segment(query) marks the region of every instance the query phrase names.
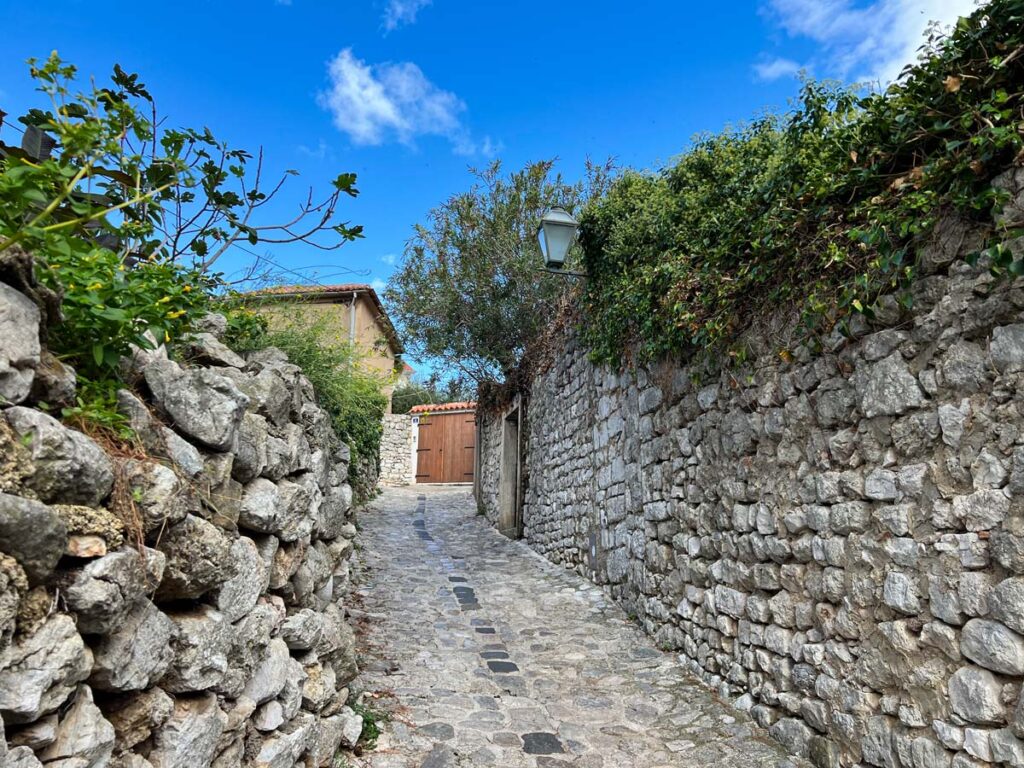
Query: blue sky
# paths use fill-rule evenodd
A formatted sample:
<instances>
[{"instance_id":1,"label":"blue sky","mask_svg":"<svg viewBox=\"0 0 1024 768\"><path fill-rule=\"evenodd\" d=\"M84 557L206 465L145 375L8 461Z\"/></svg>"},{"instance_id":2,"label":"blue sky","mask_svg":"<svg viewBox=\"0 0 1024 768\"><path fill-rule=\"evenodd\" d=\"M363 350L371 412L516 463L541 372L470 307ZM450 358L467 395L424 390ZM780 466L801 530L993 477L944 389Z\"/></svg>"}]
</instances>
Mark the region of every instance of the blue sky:
<instances>
[{"instance_id":1,"label":"blue sky","mask_svg":"<svg viewBox=\"0 0 1024 768\"><path fill-rule=\"evenodd\" d=\"M814 76L887 82L913 57L928 20L950 21L974 8L972 0L772 0L720 2L575 0L494 2L457 0L266 0L154 3L54 0L42 4L0 0L3 57L0 61L0 108L14 116L38 104L23 60L58 50L62 57L102 81L115 63L141 75L171 126L206 126L238 148L264 148L271 169L296 168L302 175L289 183L274 212L283 217L296 209L310 184L319 189L341 171L357 172L361 197L344 205L344 217L365 226L366 238L327 254L299 245L265 252L281 265L322 282L383 282L393 270L413 227L434 205L471 183L467 168L499 157L510 168L535 159L558 157L561 172L576 179L587 157L639 168L656 168L685 148L691 135L741 121L769 108L783 108L799 87L794 73L804 67ZM249 257L239 251L217 265L228 272L239 269Z\"/></svg>"}]
</instances>

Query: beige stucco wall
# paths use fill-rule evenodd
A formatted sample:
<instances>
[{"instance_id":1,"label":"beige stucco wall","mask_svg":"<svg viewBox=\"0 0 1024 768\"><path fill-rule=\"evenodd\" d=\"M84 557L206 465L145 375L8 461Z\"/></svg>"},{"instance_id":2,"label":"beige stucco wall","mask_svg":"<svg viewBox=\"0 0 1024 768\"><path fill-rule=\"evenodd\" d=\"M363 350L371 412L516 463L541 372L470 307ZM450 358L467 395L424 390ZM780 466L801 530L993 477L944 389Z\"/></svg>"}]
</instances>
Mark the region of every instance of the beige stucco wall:
<instances>
[{"instance_id":1,"label":"beige stucco wall","mask_svg":"<svg viewBox=\"0 0 1024 768\"><path fill-rule=\"evenodd\" d=\"M369 371L379 374L387 382L384 391L390 401L396 382L395 366L397 357L388 343L383 327L377 319L377 310L372 301L363 294L357 297L355 317L355 344L361 356L359 364ZM341 344L348 343L350 339L351 317L350 296L340 303L326 303L298 300L264 305L259 309L269 320L272 329L286 327L302 317L310 323L326 321L329 341Z\"/></svg>"}]
</instances>

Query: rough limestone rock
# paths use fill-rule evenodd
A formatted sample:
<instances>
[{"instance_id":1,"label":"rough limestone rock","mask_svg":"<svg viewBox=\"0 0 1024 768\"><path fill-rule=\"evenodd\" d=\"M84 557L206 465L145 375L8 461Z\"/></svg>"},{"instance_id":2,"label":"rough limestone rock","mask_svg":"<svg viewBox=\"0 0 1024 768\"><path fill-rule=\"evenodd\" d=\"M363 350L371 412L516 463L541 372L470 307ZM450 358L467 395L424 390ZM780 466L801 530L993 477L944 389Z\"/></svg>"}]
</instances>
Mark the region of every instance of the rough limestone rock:
<instances>
[{"instance_id":1,"label":"rough limestone rock","mask_svg":"<svg viewBox=\"0 0 1024 768\"><path fill-rule=\"evenodd\" d=\"M234 444L238 429L249 400L230 380L207 369L183 369L172 361L155 360L144 367L144 376L157 404L171 419L180 431L208 448L221 451L230 450Z\"/></svg>"},{"instance_id":2,"label":"rough limestone rock","mask_svg":"<svg viewBox=\"0 0 1024 768\"><path fill-rule=\"evenodd\" d=\"M255 669L252 677L245 686L243 695L258 705L277 697L281 692L288 680L290 656L286 643L281 638L274 638L269 642L266 656Z\"/></svg>"},{"instance_id":3,"label":"rough limestone rock","mask_svg":"<svg viewBox=\"0 0 1024 768\"><path fill-rule=\"evenodd\" d=\"M1024 674L1024 637L1009 629L999 622L983 619L972 619L964 625L961 636L961 648L963 655L980 666L1001 674L1019 676Z\"/></svg>"},{"instance_id":4,"label":"rough limestone rock","mask_svg":"<svg viewBox=\"0 0 1024 768\"><path fill-rule=\"evenodd\" d=\"M240 512L243 489L243 485L232 477L234 455L230 453L209 455L204 464L204 468L198 488L205 509L209 510L208 519L219 528L232 533L236 531Z\"/></svg>"},{"instance_id":5,"label":"rough limestone rock","mask_svg":"<svg viewBox=\"0 0 1024 768\"><path fill-rule=\"evenodd\" d=\"M84 768L102 768L107 765L113 751L115 740L115 732L113 726L104 717L100 710L93 702L92 692L88 686L82 685L78 689L72 705L60 718L55 741L43 750L39 756L45 764L60 760L75 759L75 765Z\"/></svg>"},{"instance_id":6,"label":"rough limestone rock","mask_svg":"<svg viewBox=\"0 0 1024 768\"><path fill-rule=\"evenodd\" d=\"M302 713L273 735L264 738L261 747L252 764L254 768L292 768L301 755L310 747L315 738L315 718L308 713Z\"/></svg>"},{"instance_id":7,"label":"rough limestone rock","mask_svg":"<svg viewBox=\"0 0 1024 768\"><path fill-rule=\"evenodd\" d=\"M303 689L306 679L306 672L304 667L297 659L289 657L286 664L285 684L278 698L282 704L286 720L291 720L298 714L302 703Z\"/></svg>"},{"instance_id":8,"label":"rough limestone rock","mask_svg":"<svg viewBox=\"0 0 1024 768\"><path fill-rule=\"evenodd\" d=\"M164 577L156 593L157 600L195 599L224 583L235 575L237 566L231 557L231 542L220 529L203 519L190 514L162 534L157 548L167 556L167 562Z\"/></svg>"},{"instance_id":9,"label":"rough limestone rock","mask_svg":"<svg viewBox=\"0 0 1024 768\"><path fill-rule=\"evenodd\" d=\"M110 460L100 447L84 434L67 428L51 417L39 411L19 406L4 411L5 418L14 431L30 450L35 472L23 482L45 502L96 506L109 495L113 482L113 468Z\"/></svg>"},{"instance_id":10,"label":"rough limestone rock","mask_svg":"<svg viewBox=\"0 0 1024 768\"><path fill-rule=\"evenodd\" d=\"M207 605L201 605L190 611L168 613L177 628L177 634L172 643L174 655L170 669L160 682L161 687L172 693L187 693L207 690L221 682L228 669L228 652L232 643L233 628L216 609Z\"/></svg>"},{"instance_id":11,"label":"rough limestone rock","mask_svg":"<svg viewBox=\"0 0 1024 768\"><path fill-rule=\"evenodd\" d=\"M294 482L286 479L278 482L277 486L280 500L279 508L280 514L276 528L273 532L283 541L289 542L308 537L311 533L315 523L317 510L314 506L314 498L308 485L302 482Z\"/></svg>"},{"instance_id":12,"label":"rough limestone rock","mask_svg":"<svg viewBox=\"0 0 1024 768\"><path fill-rule=\"evenodd\" d=\"M184 519L188 511L188 507L185 490L176 473L171 469L159 463L129 460L123 463L123 471L141 517L144 531L147 535L156 531L160 531Z\"/></svg>"},{"instance_id":13,"label":"rough limestone rock","mask_svg":"<svg viewBox=\"0 0 1024 768\"><path fill-rule=\"evenodd\" d=\"M105 636L93 647L94 665L90 682L95 688L106 691L135 691L145 689L160 679L169 668L174 658L171 643L177 632L176 624L148 600L142 600L112 633Z\"/></svg>"},{"instance_id":14,"label":"rough limestone rock","mask_svg":"<svg viewBox=\"0 0 1024 768\"><path fill-rule=\"evenodd\" d=\"M234 479L244 484L250 482L261 475L266 467L268 459L267 449L269 432L266 419L248 410L243 418L238 431L237 446L235 451L232 472Z\"/></svg>"},{"instance_id":15,"label":"rough limestone rock","mask_svg":"<svg viewBox=\"0 0 1024 768\"><path fill-rule=\"evenodd\" d=\"M37 403L45 403L51 408L60 406L65 407L74 406L77 387L77 379L75 370L70 366L57 359L52 353L44 350L37 368L30 392L30 400Z\"/></svg>"},{"instance_id":16,"label":"rough limestone rock","mask_svg":"<svg viewBox=\"0 0 1024 768\"><path fill-rule=\"evenodd\" d=\"M48 579L67 545L67 529L59 513L42 503L12 495L0 493L0 551L13 557L24 570L31 583L38 584Z\"/></svg>"},{"instance_id":17,"label":"rough limestone rock","mask_svg":"<svg viewBox=\"0 0 1024 768\"><path fill-rule=\"evenodd\" d=\"M998 370L1003 373L1012 373L1024 370L1024 324L1017 324L993 329L990 351L992 361Z\"/></svg>"},{"instance_id":18,"label":"rough limestone rock","mask_svg":"<svg viewBox=\"0 0 1024 768\"><path fill-rule=\"evenodd\" d=\"M291 650L310 650L316 648L324 632L324 614L308 609L301 609L289 615L285 620L280 629L281 636Z\"/></svg>"},{"instance_id":19,"label":"rough limestone rock","mask_svg":"<svg viewBox=\"0 0 1024 768\"><path fill-rule=\"evenodd\" d=\"M965 666L956 671L949 679L948 690L950 704L954 712L968 722L982 724L1003 724L1005 715L1005 708L1001 698L1002 686L992 673L987 670L972 666Z\"/></svg>"},{"instance_id":20,"label":"rough limestone rock","mask_svg":"<svg viewBox=\"0 0 1024 768\"><path fill-rule=\"evenodd\" d=\"M895 352L876 363L860 365L853 375L853 384L859 398L860 409L863 415L869 418L877 416L901 414L924 403L925 397L916 379L899 353Z\"/></svg>"},{"instance_id":21,"label":"rough limestone rock","mask_svg":"<svg viewBox=\"0 0 1024 768\"><path fill-rule=\"evenodd\" d=\"M42 768L42 764L29 747L21 746L10 750L4 758L4 768Z\"/></svg>"},{"instance_id":22,"label":"rough limestone rock","mask_svg":"<svg viewBox=\"0 0 1024 768\"><path fill-rule=\"evenodd\" d=\"M345 746L350 748L355 747L361 735L364 723L362 718L350 708L345 705L339 713L342 723L342 732L341 743Z\"/></svg>"},{"instance_id":23,"label":"rough limestone rock","mask_svg":"<svg viewBox=\"0 0 1024 768\"><path fill-rule=\"evenodd\" d=\"M147 577L139 553L132 549L125 549L89 562L77 575L74 580L65 590L65 599L70 610L76 613L79 630L85 633L108 633L117 629L146 591Z\"/></svg>"},{"instance_id":24,"label":"rough limestone rock","mask_svg":"<svg viewBox=\"0 0 1024 768\"><path fill-rule=\"evenodd\" d=\"M352 489L348 484L329 488L320 507L316 531L319 537L325 539L334 539L341 535L343 528L347 521L352 504Z\"/></svg>"},{"instance_id":25,"label":"rough limestone rock","mask_svg":"<svg viewBox=\"0 0 1024 768\"><path fill-rule=\"evenodd\" d=\"M211 765L217 750L219 740L227 725L227 715L220 709L215 695L207 694L203 696L178 699L171 715L154 733L153 739L154 747L147 757L154 768L197 768Z\"/></svg>"},{"instance_id":26,"label":"rough limestone rock","mask_svg":"<svg viewBox=\"0 0 1024 768\"><path fill-rule=\"evenodd\" d=\"M279 373L268 368L255 373L225 372L225 375L230 376L238 388L250 398L250 406L252 410L276 425L283 426L289 423L293 402L293 396L286 383Z\"/></svg>"},{"instance_id":27,"label":"rough limestone rock","mask_svg":"<svg viewBox=\"0 0 1024 768\"><path fill-rule=\"evenodd\" d=\"M22 727L8 735L8 743L12 746L27 746L37 751L53 743L57 737L58 715L52 714L33 723ZM0 756L2 756L2 748L0 748Z\"/></svg>"},{"instance_id":28,"label":"rough limestone rock","mask_svg":"<svg viewBox=\"0 0 1024 768\"><path fill-rule=\"evenodd\" d=\"M40 313L36 304L19 292L0 282L0 403L17 404L27 397L32 387L35 370L40 361L41 349L39 335Z\"/></svg>"},{"instance_id":29,"label":"rough limestone rock","mask_svg":"<svg viewBox=\"0 0 1024 768\"><path fill-rule=\"evenodd\" d=\"M227 621L233 622L241 618L251 611L260 597L268 588L270 576L269 566L261 554L257 545L252 539L242 536L235 540L231 546L229 558L236 566L236 574L221 585L216 594L216 605Z\"/></svg>"},{"instance_id":30,"label":"rough limestone rock","mask_svg":"<svg viewBox=\"0 0 1024 768\"><path fill-rule=\"evenodd\" d=\"M239 517L239 525L244 528L253 531L270 534L276 533L280 528L280 521L282 514L282 504L278 486L267 478L257 478L244 487Z\"/></svg>"},{"instance_id":31,"label":"rough limestone rock","mask_svg":"<svg viewBox=\"0 0 1024 768\"><path fill-rule=\"evenodd\" d=\"M266 601L259 604L242 619L235 623L233 633L234 637L228 652L228 669L223 679L214 690L233 699L238 697L252 677L255 669L266 657L269 643L284 617L284 610L282 606L278 606Z\"/></svg>"},{"instance_id":32,"label":"rough limestone rock","mask_svg":"<svg viewBox=\"0 0 1024 768\"><path fill-rule=\"evenodd\" d=\"M7 724L28 723L57 710L89 675L92 667L92 655L76 630L74 620L66 614L53 614L33 635L20 637L0 655L0 714Z\"/></svg>"},{"instance_id":33,"label":"rough limestone rock","mask_svg":"<svg viewBox=\"0 0 1024 768\"><path fill-rule=\"evenodd\" d=\"M185 340L184 351L190 361L204 365L219 366L226 366L240 369L245 367L246 361L220 341L215 335L205 332L196 332Z\"/></svg>"},{"instance_id":34,"label":"rough limestone rock","mask_svg":"<svg viewBox=\"0 0 1024 768\"><path fill-rule=\"evenodd\" d=\"M169 719L174 709L174 699L157 686L144 691L119 698L107 706L106 714L115 731L115 743L117 751L126 751L149 739L153 731Z\"/></svg>"},{"instance_id":35,"label":"rough limestone rock","mask_svg":"<svg viewBox=\"0 0 1024 768\"><path fill-rule=\"evenodd\" d=\"M998 583L988 597L988 604L991 617L1001 622L1016 632L1024 633L1024 577L1012 577Z\"/></svg>"}]
</instances>

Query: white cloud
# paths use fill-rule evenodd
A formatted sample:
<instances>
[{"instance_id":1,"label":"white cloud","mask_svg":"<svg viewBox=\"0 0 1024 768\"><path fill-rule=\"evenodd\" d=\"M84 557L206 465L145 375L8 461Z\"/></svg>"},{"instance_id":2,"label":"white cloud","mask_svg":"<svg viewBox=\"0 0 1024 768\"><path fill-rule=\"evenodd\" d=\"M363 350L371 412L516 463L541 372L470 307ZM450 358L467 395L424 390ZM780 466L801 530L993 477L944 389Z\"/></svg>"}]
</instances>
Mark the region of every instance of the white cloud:
<instances>
[{"instance_id":1,"label":"white cloud","mask_svg":"<svg viewBox=\"0 0 1024 768\"><path fill-rule=\"evenodd\" d=\"M397 261L397 256L394 254L387 254L381 257L381 261L385 264L391 266L395 265Z\"/></svg>"},{"instance_id":2,"label":"white cloud","mask_svg":"<svg viewBox=\"0 0 1024 768\"><path fill-rule=\"evenodd\" d=\"M331 151L329 146L323 139L319 139L316 147L312 148L303 144L298 145L296 149L299 153L316 160L323 160L328 159L331 155Z\"/></svg>"},{"instance_id":3,"label":"white cloud","mask_svg":"<svg viewBox=\"0 0 1024 768\"><path fill-rule=\"evenodd\" d=\"M755 64L754 69L758 79L768 81L776 80L781 78L795 75L801 70L801 66L796 62L782 57Z\"/></svg>"},{"instance_id":4,"label":"white cloud","mask_svg":"<svg viewBox=\"0 0 1024 768\"><path fill-rule=\"evenodd\" d=\"M379 294L383 292L386 286L386 282L379 278L375 278L370 283L371 287Z\"/></svg>"},{"instance_id":5,"label":"white cloud","mask_svg":"<svg viewBox=\"0 0 1024 768\"><path fill-rule=\"evenodd\" d=\"M813 68L826 75L888 83L895 79L906 64L914 62L929 22L937 22L947 27L960 16L970 14L976 7L976 0L876 0L867 4L856 4L851 0L768 0L767 12L770 18L792 37L804 37L817 42L821 49L813 63Z\"/></svg>"},{"instance_id":6,"label":"white cloud","mask_svg":"<svg viewBox=\"0 0 1024 768\"><path fill-rule=\"evenodd\" d=\"M392 139L411 147L418 136L439 136L449 140L456 155L486 154L495 150L495 144L488 138L478 143L463 124L461 117L467 106L458 96L433 84L415 64L410 62L370 65L354 56L351 48L345 48L327 65L331 88L318 94L319 105L331 113L335 126L350 137L356 145L380 145Z\"/></svg>"},{"instance_id":7,"label":"white cloud","mask_svg":"<svg viewBox=\"0 0 1024 768\"><path fill-rule=\"evenodd\" d=\"M383 19L384 30L390 32L402 25L415 23L418 12L431 4L431 0L389 0Z\"/></svg>"}]
</instances>

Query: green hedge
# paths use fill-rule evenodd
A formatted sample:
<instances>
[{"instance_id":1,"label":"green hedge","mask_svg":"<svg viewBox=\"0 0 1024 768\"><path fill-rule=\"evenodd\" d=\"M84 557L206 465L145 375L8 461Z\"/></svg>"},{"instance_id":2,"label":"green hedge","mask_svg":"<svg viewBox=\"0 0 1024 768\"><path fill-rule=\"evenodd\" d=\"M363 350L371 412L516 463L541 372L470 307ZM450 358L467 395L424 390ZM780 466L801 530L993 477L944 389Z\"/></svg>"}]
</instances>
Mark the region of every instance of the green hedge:
<instances>
[{"instance_id":1,"label":"green hedge","mask_svg":"<svg viewBox=\"0 0 1024 768\"><path fill-rule=\"evenodd\" d=\"M803 338L813 342L858 311L870 317L879 294L893 292L909 302L908 286L915 278L916 250L942 213L951 209L988 223L1002 202L990 184L993 176L1024 156L1021 128L1024 82L1024 0L996 0L958 23L949 38L930 41L926 58L885 92L868 94L830 84L806 83L797 106L789 114L765 117L737 129L699 138L674 164L658 173L625 173L581 217L581 242L589 278L584 292L583 333L595 360L618 364L707 350L743 356L737 340L752 318L791 310L802 319ZM996 245L987 251L995 272L1024 274L1024 262L1014 261L1006 249ZM1002 232L999 241L1018 233Z\"/></svg>"}]
</instances>

